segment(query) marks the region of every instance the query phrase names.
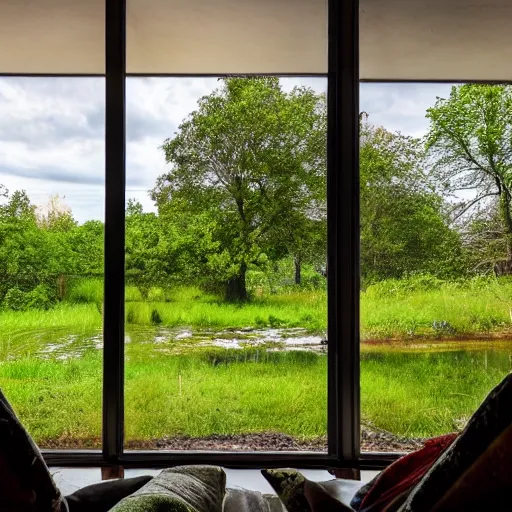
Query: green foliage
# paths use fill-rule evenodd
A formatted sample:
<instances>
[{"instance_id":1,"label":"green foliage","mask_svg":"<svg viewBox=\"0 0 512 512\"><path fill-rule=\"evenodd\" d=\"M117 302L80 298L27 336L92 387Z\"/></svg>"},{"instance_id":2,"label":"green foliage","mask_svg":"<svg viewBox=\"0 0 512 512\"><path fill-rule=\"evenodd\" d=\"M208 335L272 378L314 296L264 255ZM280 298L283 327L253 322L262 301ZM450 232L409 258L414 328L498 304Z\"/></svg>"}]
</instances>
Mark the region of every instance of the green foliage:
<instances>
[{"instance_id":1,"label":"green foliage","mask_svg":"<svg viewBox=\"0 0 512 512\"><path fill-rule=\"evenodd\" d=\"M23 291L16 287L9 289L6 294L3 301L3 306L8 309L15 311L25 311L30 309L45 310L50 309L55 302L55 295L46 285L39 285L30 291Z\"/></svg>"},{"instance_id":2,"label":"green foliage","mask_svg":"<svg viewBox=\"0 0 512 512\"><path fill-rule=\"evenodd\" d=\"M77 304L83 304L92 303L94 304L103 302L103 280L96 278L79 278L70 280L67 286L67 292L65 298L66 301Z\"/></svg>"},{"instance_id":3,"label":"green foliage","mask_svg":"<svg viewBox=\"0 0 512 512\"><path fill-rule=\"evenodd\" d=\"M46 286L42 284L36 286L32 291L28 293L29 298L28 309L48 310L54 305L56 301L55 292L51 290Z\"/></svg>"},{"instance_id":4,"label":"green foliage","mask_svg":"<svg viewBox=\"0 0 512 512\"><path fill-rule=\"evenodd\" d=\"M442 277L455 277L464 272L460 235L450 227L445 204L424 167L423 152L420 141L362 123L361 128L360 170L361 178L361 268L363 286L384 279L394 278L399 279L411 273L430 273Z\"/></svg>"},{"instance_id":5,"label":"green foliage","mask_svg":"<svg viewBox=\"0 0 512 512\"><path fill-rule=\"evenodd\" d=\"M27 293L22 291L18 287L13 287L7 291L3 301L3 306L8 309L15 311L25 311L28 307L28 300Z\"/></svg>"},{"instance_id":6,"label":"green foliage","mask_svg":"<svg viewBox=\"0 0 512 512\"><path fill-rule=\"evenodd\" d=\"M491 269L497 255L487 251L481 252L482 244L477 234L483 235L485 240L500 238L505 242L500 259L512 259L512 183L511 179L512 159L510 144L512 137L512 87L503 85L467 84L452 88L449 98L439 98L434 106L427 111L427 116L430 120L430 130L427 140L427 148L436 162L436 176L448 193L456 194L469 190L473 190L473 198L460 201L454 212L454 217L465 223L472 221L467 214L471 214L475 206L480 205L484 211L495 206L498 222L490 232L487 226L480 225L475 231L476 225L466 237L466 245L470 254L475 250L480 252L482 263Z\"/></svg>"}]
</instances>

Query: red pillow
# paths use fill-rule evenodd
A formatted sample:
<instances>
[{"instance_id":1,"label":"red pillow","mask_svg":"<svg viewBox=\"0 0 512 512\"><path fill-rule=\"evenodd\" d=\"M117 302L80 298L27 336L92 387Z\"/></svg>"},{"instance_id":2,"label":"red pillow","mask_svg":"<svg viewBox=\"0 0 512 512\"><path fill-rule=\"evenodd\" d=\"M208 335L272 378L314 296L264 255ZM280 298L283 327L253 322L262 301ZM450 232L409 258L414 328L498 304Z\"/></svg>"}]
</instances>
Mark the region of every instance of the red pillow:
<instances>
[{"instance_id":1,"label":"red pillow","mask_svg":"<svg viewBox=\"0 0 512 512\"><path fill-rule=\"evenodd\" d=\"M401 497L406 498L408 493L423 477L443 452L450 446L458 435L454 433L431 439L426 442L423 448L399 459L388 467L380 474L371 488L367 493L361 503L360 512L366 512L383 511Z\"/></svg>"}]
</instances>

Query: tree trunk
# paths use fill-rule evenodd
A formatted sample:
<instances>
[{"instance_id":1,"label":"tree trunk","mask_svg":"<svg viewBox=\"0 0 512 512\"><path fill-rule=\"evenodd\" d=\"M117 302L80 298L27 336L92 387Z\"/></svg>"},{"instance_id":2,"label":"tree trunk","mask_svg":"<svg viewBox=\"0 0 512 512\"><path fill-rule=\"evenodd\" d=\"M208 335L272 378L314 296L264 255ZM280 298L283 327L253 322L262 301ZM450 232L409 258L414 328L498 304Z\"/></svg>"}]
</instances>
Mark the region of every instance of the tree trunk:
<instances>
[{"instance_id":1,"label":"tree trunk","mask_svg":"<svg viewBox=\"0 0 512 512\"><path fill-rule=\"evenodd\" d=\"M246 285L246 279L247 265L243 262L240 267L238 275L235 276L229 280L226 284L226 300L231 301L239 302L246 301L248 297Z\"/></svg>"},{"instance_id":2,"label":"tree trunk","mask_svg":"<svg viewBox=\"0 0 512 512\"><path fill-rule=\"evenodd\" d=\"M301 283L301 263L300 258L296 257L294 258L295 272L295 284L299 286Z\"/></svg>"},{"instance_id":3,"label":"tree trunk","mask_svg":"<svg viewBox=\"0 0 512 512\"><path fill-rule=\"evenodd\" d=\"M505 225L507 236L507 257L509 260L512 259L512 222L511 203L511 199L507 189L502 192L501 197L501 206L502 214Z\"/></svg>"}]
</instances>

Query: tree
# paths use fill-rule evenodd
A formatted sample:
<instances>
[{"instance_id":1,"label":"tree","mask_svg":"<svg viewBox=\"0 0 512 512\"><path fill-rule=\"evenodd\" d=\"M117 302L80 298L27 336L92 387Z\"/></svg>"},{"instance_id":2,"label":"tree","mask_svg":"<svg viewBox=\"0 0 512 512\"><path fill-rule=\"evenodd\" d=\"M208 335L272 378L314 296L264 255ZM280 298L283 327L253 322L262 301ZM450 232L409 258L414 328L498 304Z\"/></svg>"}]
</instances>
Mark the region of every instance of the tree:
<instances>
[{"instance_id":1,"label":"tree","mask_svg":"<svg viewBox=\"0 0 512 512\"><path fill-rule=\"evenodd\" d=\"M80 225L76 226L69 232L66 235L73 253L72 258L75 263L75 272L78 274L102 274L104 267L104 226L103 222L96 220L89 220Z\"/></svg>"},{"instance_id":2,"label":"tree","mask_svg":"<svg viewBox=\"0 0 512 512\"><path fill-rule=\"evenodd\" d=\"M306 88L296 88L289 95L283 92L277 78L224 78L220 88L199 100L198 108L182 122L175 137L164 142L163 149L171 170L159 178L152 194L161 215L170 220L169 212L179 206L179 237L183 236L190 227L202 231L206 252L198 259L204 262L201 272L209 272L214 279L225 284L227 299L247 300L246 273L250 265L258 265L262 259L278 260L290 250L281 233L296 229L317 200L321 189L325 186L325 98ZM197 223L197 219L204 221L204 229Z\"/></svg>"},{"instance_id":3,"label":"tree","mask_svg":"<svg viewBox=\"0 0 512 512\"><path fill-rule=\"evenodd\" d=\"M63 202L63 198L60 197L58 193L49 197L47 203L36 208L36 218L39 227L51 231L57 231L66 232L74 228L77 224L73 217L71 208Z\"/></svg>"},{"instance_id":4,"label":"tree","mask_svg":"<svg viewBox=\"0 0 512 512\"><path fill-rule=\"evenodd\" d=\"M512 213L511 209L512 193L512 92L511 86L469 84L453 87L448 99L438 98L435 105L427 111L427 117L430 121L430 131L427 138L427 146L431 155L435 160L435 171L438 178L444 185L447 192L453 194L470 194L471 197L458 202L453 209L454 220L460 219L471 213L476 206L491 207L496 198L499 209L499 218L503 228L506 251L503 257L512 260Z\"/></svg>"},{"instance_id":5,"label":"tree","mask_svg":"<svg viewBox=\"0 0 512 512\"><path fill-rule=\"evenodd\" d=\"M449 221L443 200L425 169L423 151L420 141L362 122L360 130L360 183L361 205L361 269L363 282L370 282L388 278L400 278L409 273L451 274L460 271L461 244L458 233L449 227Z\"/></svg>"},{"instance_id":6,"label":"tree","mask_svg":"<svg viewBox=\"0 0 512 512\"><path fill-rule=\"evenodd\" d=\"M174 259L172 254L165 254L166 246L164 239L165 234L161 226L160 218L154 213L145 213L141 204L134 200L129 200L126 212L126 265L127 276L133 278L146 300L151 286L157 283L161 284L174 271Z\"/></svg>"}]
</instances>

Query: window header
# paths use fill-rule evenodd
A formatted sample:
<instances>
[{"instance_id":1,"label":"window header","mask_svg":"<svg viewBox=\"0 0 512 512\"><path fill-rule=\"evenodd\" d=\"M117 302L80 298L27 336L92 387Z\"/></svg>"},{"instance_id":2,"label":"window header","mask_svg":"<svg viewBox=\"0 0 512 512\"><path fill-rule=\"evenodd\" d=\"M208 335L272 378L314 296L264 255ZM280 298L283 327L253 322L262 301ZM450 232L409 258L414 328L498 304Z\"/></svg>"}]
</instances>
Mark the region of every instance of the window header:
<instances>
[{"instance_id":1,"label":"window header","mask_svg":"<svg viewBox=\"0 0 512 512\"><path fill-rule=\"evenodd\" d=\"M364 80L471 81L481 80L492 81L512 81L510 33L510 20L512 16L512 2L508 0L360 0L360 78Z\"/></svg>"}]
</instances>

